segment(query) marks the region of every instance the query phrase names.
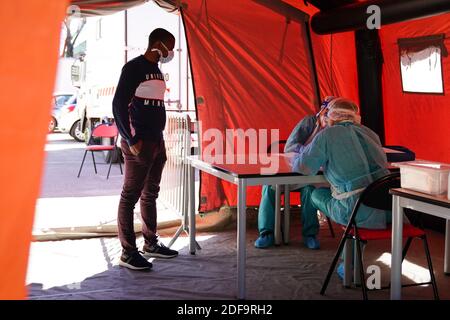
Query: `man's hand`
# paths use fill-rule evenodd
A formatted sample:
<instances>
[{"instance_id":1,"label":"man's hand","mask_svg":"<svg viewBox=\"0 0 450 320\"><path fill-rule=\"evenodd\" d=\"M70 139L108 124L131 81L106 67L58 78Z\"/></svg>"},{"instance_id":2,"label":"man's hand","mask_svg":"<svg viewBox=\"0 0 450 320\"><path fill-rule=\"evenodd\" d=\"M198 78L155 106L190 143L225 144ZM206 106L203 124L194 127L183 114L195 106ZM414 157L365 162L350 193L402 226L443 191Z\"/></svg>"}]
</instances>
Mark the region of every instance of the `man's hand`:
<instances>
[{"instance_id":1,"label":"man's hand","mask_svg":"<svg viewBox=\"0 0 450 320\"><path fill-rule=\"evenodd\" d=\"M131 153L135 156L138 156L140 154L142 147L142 140L139 140L137 143L131 146L130 145L130 149Z\"/></svg>"}]
</instances>

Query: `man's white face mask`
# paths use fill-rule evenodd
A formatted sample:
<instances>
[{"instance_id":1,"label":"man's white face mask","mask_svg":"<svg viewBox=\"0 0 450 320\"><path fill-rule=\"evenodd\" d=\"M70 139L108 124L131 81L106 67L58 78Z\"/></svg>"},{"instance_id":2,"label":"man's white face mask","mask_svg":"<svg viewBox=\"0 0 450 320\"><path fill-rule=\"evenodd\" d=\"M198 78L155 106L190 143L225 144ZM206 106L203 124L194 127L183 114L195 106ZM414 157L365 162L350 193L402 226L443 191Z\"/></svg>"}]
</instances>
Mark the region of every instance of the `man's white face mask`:
<instances>
[{"instance_id":1,"label":"man's white face mask","mask_svg":"<svg viewBox=\"0 0 450 320\"><path fill-rule=\"evenodd\" d=\"M163 42L161 40L161 43L167 51L168 53L166 57L163 56L162 51L156 48L151 49L151 51L156 51L159 53L160 59L159 57L159 62L164 63L162 64L170 62L174 57L174 53L173 50L169 50Z\"/></svg>"}]
</instances>

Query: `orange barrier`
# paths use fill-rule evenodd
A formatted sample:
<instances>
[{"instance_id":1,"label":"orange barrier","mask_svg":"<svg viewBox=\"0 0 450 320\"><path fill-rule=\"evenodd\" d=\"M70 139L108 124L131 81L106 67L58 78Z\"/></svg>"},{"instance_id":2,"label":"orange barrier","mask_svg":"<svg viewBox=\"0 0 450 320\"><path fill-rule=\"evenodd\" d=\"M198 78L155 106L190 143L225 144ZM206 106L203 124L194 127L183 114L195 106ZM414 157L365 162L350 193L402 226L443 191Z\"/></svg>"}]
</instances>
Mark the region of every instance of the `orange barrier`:
<instances>
[{"instance_id":1,"label":"orange barrier","mask_svg":"<svg viewBox=\"0 0 450 320\"><path fill-rule=\"evenodd\" d=\"M2 2L0 13L0 29L2 33L0 45L0 109L1 115L0 136L2 140L0 164L0 299L26 299L25 280L36 199L38 195L43 166L45 141L51 108L51 98L55 80L61 24L68 1L58 0L16 0Z\"/></svg>"}]
</instances>

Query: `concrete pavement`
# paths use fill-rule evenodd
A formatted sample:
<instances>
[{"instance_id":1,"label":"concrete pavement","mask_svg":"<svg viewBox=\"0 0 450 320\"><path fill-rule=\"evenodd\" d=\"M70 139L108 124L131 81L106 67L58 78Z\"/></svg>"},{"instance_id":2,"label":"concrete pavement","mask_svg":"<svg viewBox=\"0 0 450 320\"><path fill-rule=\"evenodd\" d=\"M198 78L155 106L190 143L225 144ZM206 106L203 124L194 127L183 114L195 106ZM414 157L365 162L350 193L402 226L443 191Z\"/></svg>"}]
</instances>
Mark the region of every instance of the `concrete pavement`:
<instances>
[{"instance_id":1,"label":"concrete pavement","mask_svg":"<svg viewBox=\"0 0 450 320\"><path fill-rule=\"evenodd\" d=\"M80 178L76 178L83 157L85 144L75 141L69 134L54 133L49 135L45 149L46 153L46 159L40 195L36 205L35 221L33 231L34 238L39 240L58 239L62 237L84 237L90 234L114 234L116 230L116 222L117 208L120 196L123 180L118 164L113 164L108 181L106 178L109 164L105 163L103 156L100 152L95 154L98 174L95 174L91 155L87 155L86 160ZM178 224L179 217L166 207L158 200L158 226ZM135 226L140 232L140 225L139 204L135 210Z\"/></svg>"}]
</instances>

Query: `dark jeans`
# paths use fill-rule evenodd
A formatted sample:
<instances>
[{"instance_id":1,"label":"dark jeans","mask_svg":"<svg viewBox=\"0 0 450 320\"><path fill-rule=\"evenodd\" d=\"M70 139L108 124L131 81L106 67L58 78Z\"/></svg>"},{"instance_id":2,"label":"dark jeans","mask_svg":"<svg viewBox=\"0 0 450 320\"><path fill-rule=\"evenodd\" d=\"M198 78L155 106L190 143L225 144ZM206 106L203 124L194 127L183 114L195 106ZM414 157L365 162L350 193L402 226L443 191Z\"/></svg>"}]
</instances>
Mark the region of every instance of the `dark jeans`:
<instances>
[{"instance_id":1,"label":"dark jeans","mask_svg":"<svg viewBox=\"0 0 450 320\"><path fill-rule=\"evenodd\" d=\"M138 156L134 156L125 140L121 140L121 146L125 161L125 172L124 183L118 210L118 223L119 237L122 246L125 251L130 252L137 250L136 245L136 238L134 228L134 207L140 197L141 216L143 221L142 230L146 245L153 245L157 240L156 232L157 222L157 214L156 201L160 188L160 182L163 169L167 159L163 138L159 141L143 141L142 151Z\"/></svg>"}]
</instances>

